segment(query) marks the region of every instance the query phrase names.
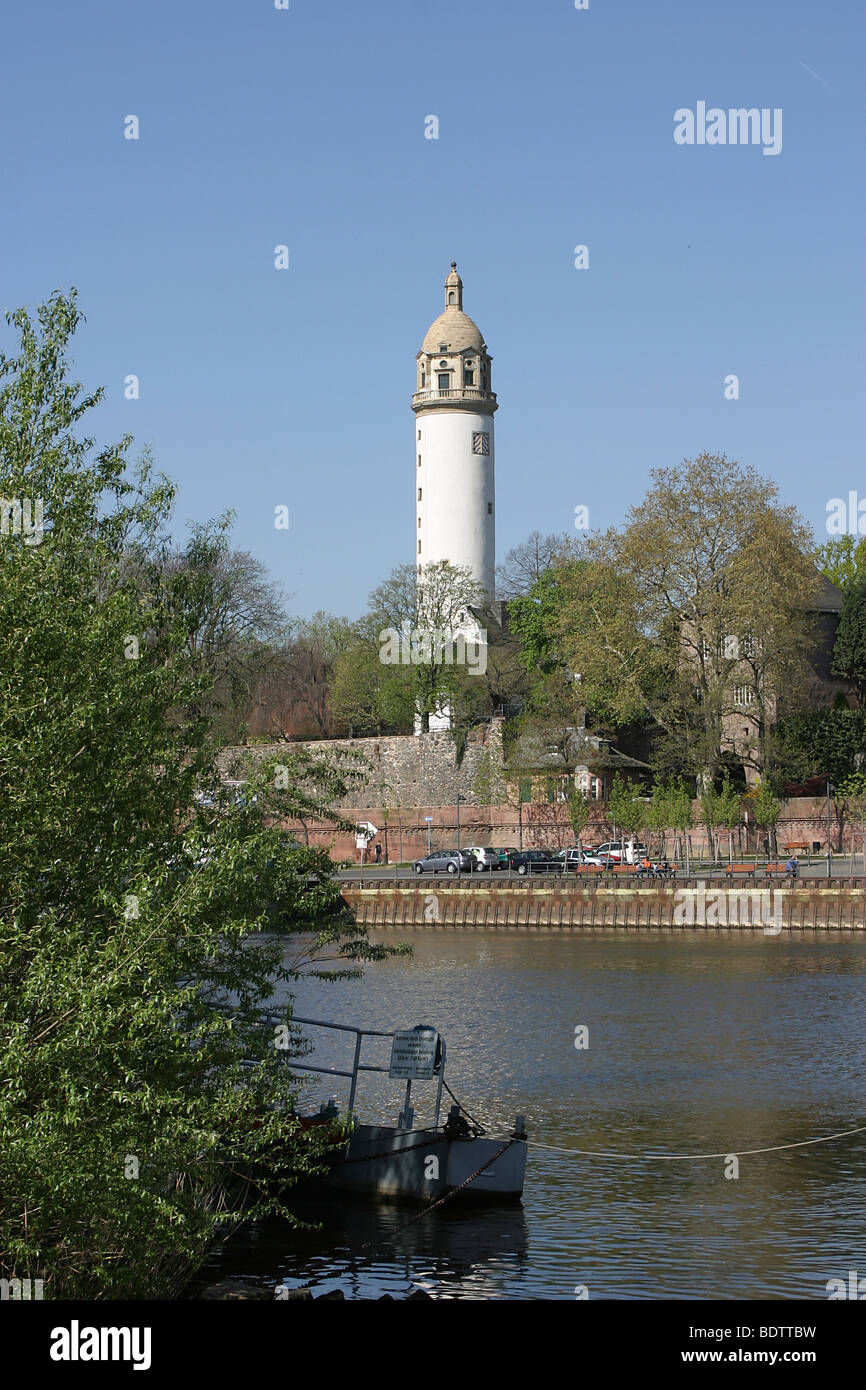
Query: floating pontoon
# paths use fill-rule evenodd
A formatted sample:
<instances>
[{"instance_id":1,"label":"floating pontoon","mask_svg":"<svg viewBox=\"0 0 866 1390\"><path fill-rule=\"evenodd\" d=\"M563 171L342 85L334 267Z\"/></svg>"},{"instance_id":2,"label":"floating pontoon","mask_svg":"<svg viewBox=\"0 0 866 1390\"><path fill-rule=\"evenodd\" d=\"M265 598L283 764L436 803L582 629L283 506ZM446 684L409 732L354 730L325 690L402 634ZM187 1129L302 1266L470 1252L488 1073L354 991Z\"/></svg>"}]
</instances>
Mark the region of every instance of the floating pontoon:
<instances>
[{"instance_id":1,"label":"floating pontoon","mask_svg":"<svg viewBox=\"0 0 866 1390\"><path fill-rule=\"evenodd\" d=\"M289 1061L290 1069L314 1072L330 1078L340 1076L349 1080L349 1093L345 1118L355 1122L350 1138L333 1159L328 1185L379 1196L433 1201L441 1196L502 1202L519 1200L522 1194L527 1150L523 1117L517 1115L513 1132L504 1138L488 1138L457 1102L451 1106L446 1122L440 1125L446 1061L446 1043L436 1029L425 1024L394 1032L358 1028L293 1015L291 1023L354 1035L354 1055L350 1070ZM396 1126L357 1123L355 1104L359 1073L381 1073L406 1084L402 1107ZM417 1082L433 1082L436 1088L432 1124L416 1126L411 1087ZM392 1041L388 1066L362 1060L365 1039L386 1038ZM326 1123L340 1117L333 1097L310 1122Z\"/></svg>"}]
</instances>

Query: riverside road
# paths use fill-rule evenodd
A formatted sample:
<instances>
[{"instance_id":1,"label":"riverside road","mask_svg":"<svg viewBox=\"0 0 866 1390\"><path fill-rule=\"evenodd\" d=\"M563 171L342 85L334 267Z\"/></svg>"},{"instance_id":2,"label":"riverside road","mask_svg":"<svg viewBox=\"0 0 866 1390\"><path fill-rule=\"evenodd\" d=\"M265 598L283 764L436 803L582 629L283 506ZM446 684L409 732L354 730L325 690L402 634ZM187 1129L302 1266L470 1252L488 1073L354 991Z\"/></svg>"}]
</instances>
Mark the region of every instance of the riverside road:
<instances>
[{"instance_id":1,"label":"riverside road","mask_svg":"<svg viewBox=\"0 0 866 1390\"><path fill-rule=\"evenodd\" d=\"M512 869L491 872L416 874L411 863L384 865L374 864L338 870L337 877L344 882L402 882L408 880L440 884L444 882L483 883L512 880L523 883L540 882L553 878L570 880L579 883L620 884L624 886L634 883L646 884L654 882L672 881L634 873L600 871L594 874L569 872L564 874L556 869L546 870L544 874L520 875ZM727 863L706 865L692 863L687 880L706 879L749 881L749 875L739 872L729 876ZM835 882L864 877L861 856L855 856L855 868L853 876L849 855L832 863L830 875ZM828 879L827 859L816 859L811 863L800 862L799 879ZM783 873L766 874L766 867L759 862L754 868L754 876L760 878L770 877L790 883L791 875ZM673 877L686 881L685 866L680 865Z\"/></svg>"}]
</instances>

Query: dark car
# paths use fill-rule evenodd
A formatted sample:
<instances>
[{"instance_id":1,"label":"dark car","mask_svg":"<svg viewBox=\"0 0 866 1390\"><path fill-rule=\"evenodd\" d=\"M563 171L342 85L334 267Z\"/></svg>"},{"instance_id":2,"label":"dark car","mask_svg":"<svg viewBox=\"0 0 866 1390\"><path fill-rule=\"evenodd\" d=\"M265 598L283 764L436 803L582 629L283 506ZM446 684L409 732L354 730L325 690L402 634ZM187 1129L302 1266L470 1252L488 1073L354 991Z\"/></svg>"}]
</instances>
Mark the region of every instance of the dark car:
<instances>
[{"instance_id":1,"label":"dark car","mask_svg":"<svg viewBox=\"0 0 866 1390\"><path fill-rule=\"evenodd\" d=\"M557 874L562 872L562 859L557 857L556 852L539 849L512 852L509 857L510 865L521 876L534 873L543 874Z\"/></svg>"},{"instance_id":2,"label":"dark car","mask_svg":"<svg viewBox=\"0 0 866 1390\"><path fill-rule=\"evenodd\" d=\"M453 875L459 872L472 872L473 866L472 856L462 851L445 849L433 851L428 855L414 861L414 870L415 874L446 872Z\"/></svg>"}]
</instances>

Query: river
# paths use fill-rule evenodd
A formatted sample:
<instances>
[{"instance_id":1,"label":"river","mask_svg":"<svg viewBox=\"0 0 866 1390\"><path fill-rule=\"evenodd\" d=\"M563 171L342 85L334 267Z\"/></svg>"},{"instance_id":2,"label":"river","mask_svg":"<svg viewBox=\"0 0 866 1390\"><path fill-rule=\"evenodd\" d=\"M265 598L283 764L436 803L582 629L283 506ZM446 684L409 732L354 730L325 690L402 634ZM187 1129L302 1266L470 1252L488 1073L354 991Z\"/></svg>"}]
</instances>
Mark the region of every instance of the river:
<instances>
[{"instance_id":1,"label":"river","mask_svg":"<svg viewBox=\"0 0 866 1390\"><path fill-rule=\"evenodd\" d=\"M764 936L758 933L453 933L411 934L414 957L368 967L360 982L305 982L296 993L296 1013L385 1030L432 1022L448 1041L447 1080L462 1102L491 1133L507 1134L517 1113L525 1115L530 1146L522 1205L466 1211L453 1204L403 1230L413 1210L340 1198L295 1202L299 1216L323 1222L323 1230L297 1232L276 1221L247 1227L214 1252L202 1274L209 1281L242 1277L269 1287L313 1283L315 1295L339 1288L349 1297L406 1296L416 1287L442 1298L549 1299L826 1299L828 1280L866 1272L866 1133L803 1147L785 1147L866 1124L866 942L846 934ZM400 1084L374 1075L361 1084L358 1107L361 1118L397 1120ZM344 1100L343 1083L314 1079L309 1109L332 1093ZM350 1053L345 1042L316 1054L339 1066ZM721 1154L715 1158L650 1158L646 1155Z\"/></svg>"}]
</instances>

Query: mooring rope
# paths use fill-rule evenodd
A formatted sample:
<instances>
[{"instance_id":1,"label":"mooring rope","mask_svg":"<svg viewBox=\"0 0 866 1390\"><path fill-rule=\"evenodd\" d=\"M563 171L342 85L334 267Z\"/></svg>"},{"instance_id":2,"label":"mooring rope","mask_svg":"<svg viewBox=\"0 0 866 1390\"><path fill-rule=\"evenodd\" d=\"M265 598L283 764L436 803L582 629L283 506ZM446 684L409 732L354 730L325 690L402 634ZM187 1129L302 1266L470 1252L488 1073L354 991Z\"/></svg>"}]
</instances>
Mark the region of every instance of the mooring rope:
<instances>
[{"instance_id":1,"label":"mooring rope","mask_svg":"<svg viewBox=\"0 0 866 1390\"><path fill-rule=\"evenodd\" d=\"M596 1151L562 1147L545 1144L540 1141L527 1140L527 1146L570 1155L615 1159L638 1162L649 1161L679 1161L750 1156L787 1150L826 1143L866 1131L866 1124L858 1127L826 1136L772 1146L750 1149L730 1149L717 1153L682 1154L644 1153L633 1154L611 1151Z\"/></svg>"}]
</instances>

